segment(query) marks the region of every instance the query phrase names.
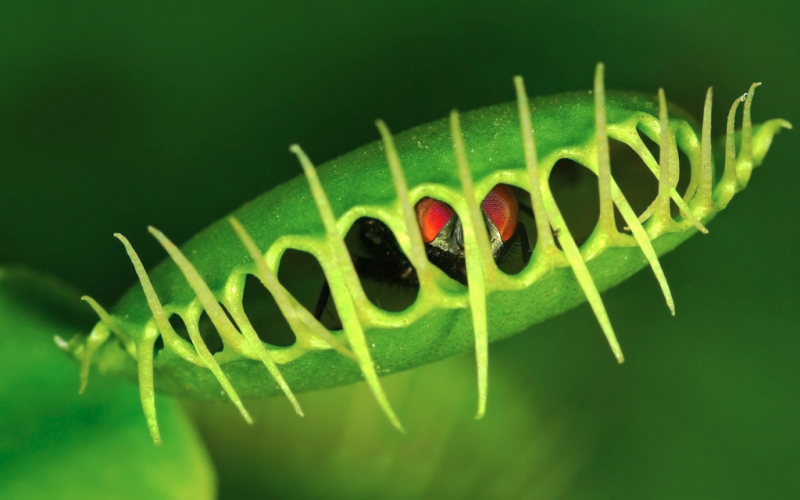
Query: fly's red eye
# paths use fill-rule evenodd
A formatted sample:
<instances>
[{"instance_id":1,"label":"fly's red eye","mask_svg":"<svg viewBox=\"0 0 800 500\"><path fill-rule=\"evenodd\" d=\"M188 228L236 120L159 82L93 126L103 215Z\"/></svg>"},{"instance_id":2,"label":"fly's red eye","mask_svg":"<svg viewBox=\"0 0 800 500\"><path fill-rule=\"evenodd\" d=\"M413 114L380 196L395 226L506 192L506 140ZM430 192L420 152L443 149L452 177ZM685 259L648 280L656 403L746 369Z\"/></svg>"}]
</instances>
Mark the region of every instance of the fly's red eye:
<instances>
[{"instance_id":1,"label":"fly's red eye","mask_svg":"<svg viewBox=\"0 0 800 500\"><path fill-rule=\"evenodd\" d=\"M454 210L447 204L429 197L425 197L418 202L415 207L419 226L421 231L424 243L428 244L434 240L445 226L454 216Z\"/></svg>"},{"instance_id":2,"label":"fly's red eye","mask_svg":"<svg viewBox=\"0 0 800 500\"><path fill-rule=\"evenodd\" d=\"M503 184L499 184L490 191L481 204L481 208L496 227L500 233L503 242L507 241L514 233L518 224L519 208L518 203L514 194L510 187Z\"/></svg>"}]
</instances>

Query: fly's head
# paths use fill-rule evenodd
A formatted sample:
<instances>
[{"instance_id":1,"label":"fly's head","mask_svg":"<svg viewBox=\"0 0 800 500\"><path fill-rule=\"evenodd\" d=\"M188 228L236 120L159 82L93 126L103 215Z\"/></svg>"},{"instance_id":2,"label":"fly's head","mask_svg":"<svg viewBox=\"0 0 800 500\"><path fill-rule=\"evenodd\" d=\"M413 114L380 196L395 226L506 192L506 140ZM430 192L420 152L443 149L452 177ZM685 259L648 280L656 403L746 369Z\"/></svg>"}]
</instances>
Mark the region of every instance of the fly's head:
<instances>
[{"instance_id":1,"label":"fly's head","mask_svg":"<svg viewBox=\"0 0 800 500\"><path fill-rule=\"evenodd\" d=\"M454 280L467 284L466 265L462 222L457 213L447 203L425 196L415 206L418 223L429 260ZM503 259L519 239L523 250L523 258L526 263L530 256L529 243L527 239L527 232L519 219L520 206L514 193L508 185L498 184L486 195L481 204L481 212L489 237L493 257L498 264Z\"/></svg>"}]
</instances>

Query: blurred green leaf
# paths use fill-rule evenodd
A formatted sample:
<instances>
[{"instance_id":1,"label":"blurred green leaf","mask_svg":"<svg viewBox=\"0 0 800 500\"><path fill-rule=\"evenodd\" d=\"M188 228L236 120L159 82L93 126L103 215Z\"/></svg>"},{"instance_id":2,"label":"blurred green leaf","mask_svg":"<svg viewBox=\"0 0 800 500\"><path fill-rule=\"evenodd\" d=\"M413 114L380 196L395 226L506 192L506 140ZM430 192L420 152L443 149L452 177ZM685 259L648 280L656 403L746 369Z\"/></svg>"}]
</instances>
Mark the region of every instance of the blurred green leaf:
<instances>
[{"instance_id":1,"label":"blurred green leaf","mask_svg":"<svg viewBox=\"0 0 800 500\"><path fill-rule=\"evenodd\" d=\"M50 498L87 500L97 498L132 499L211 499L216 497L216 479L206 451L177 403L162 397L157 402L165 443L161 448L153 445L143 421L136 387L124 381L97 377L83 396L77 393L77 366L57 349L53 341L54 336L70 337L80 325L86 325L83 304L65 288L41 276L24 271L0 269L0 418L0 490L4 500L28 500Z\"/></svg>"}]
</instances>

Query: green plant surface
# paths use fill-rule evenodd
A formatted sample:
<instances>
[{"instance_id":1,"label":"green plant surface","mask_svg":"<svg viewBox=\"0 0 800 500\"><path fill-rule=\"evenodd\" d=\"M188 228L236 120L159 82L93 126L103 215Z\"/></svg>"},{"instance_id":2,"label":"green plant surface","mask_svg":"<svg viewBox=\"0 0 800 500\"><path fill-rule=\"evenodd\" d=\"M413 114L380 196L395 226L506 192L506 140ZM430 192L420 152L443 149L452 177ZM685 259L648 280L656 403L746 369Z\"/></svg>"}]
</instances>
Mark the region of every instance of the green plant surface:
<instances>
[{"instance_id":1,"label":"green plant surface","mask_svg":"<svg viewBox=\"0 0 800 500\"><path fill-rule=\"evenodd\" d=\"M204 446L175 401L159 399L162 430L169 443L162 447L154 447L141 428L139 398L134 387L113 379L100 380L91 394L84 396L63 388L74 386L75 369L52 349L52 337L67 335L88 322L86 316L75 312L75 294L47 278L25 271L0 268L0 362L4 375L0 384L0 468L0 490L5 500L32 500L42 498L78 499L110 497L122 499L209 499L215 497L215 475Z\"/></svg>"}]
</instances>

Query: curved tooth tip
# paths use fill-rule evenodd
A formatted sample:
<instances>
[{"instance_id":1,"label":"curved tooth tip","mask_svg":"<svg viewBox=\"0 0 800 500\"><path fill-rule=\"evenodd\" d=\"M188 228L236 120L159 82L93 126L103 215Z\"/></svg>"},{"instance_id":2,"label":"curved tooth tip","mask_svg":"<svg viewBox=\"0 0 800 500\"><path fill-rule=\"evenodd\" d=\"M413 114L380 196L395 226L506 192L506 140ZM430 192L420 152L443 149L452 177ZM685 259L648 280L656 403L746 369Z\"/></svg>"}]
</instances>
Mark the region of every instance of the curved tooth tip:
<instances>
[{"instance_id":1,"label":"curved tooth tip","mask_svg":"<svg viewBox=\"0 0 800 500\"><path fill-rule=\"evenodd\" d=\"M55 335L53 338L54 342L58 348L65 352L69 352L69 346L68 342L59 335Z\"/></svg>"},{"instance_id":2,"label":"curved tooth tip","mask_svg":"<svg viewBox=\"0 0 800 500\"><path fill-rule=\"evenodd\" d=\"M119 233L114 233L114 237L120 241L126 248L131 245L129 241L123 234Z\"/></svg>"}]
</instances>

